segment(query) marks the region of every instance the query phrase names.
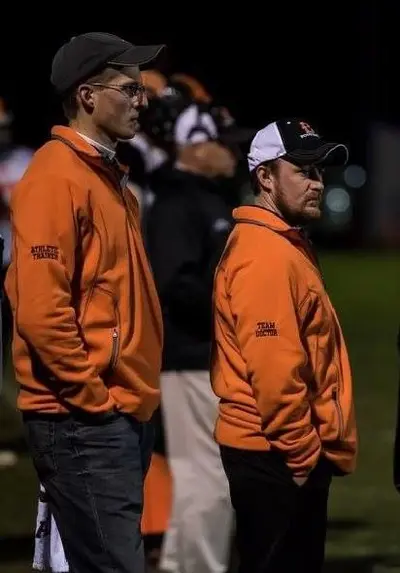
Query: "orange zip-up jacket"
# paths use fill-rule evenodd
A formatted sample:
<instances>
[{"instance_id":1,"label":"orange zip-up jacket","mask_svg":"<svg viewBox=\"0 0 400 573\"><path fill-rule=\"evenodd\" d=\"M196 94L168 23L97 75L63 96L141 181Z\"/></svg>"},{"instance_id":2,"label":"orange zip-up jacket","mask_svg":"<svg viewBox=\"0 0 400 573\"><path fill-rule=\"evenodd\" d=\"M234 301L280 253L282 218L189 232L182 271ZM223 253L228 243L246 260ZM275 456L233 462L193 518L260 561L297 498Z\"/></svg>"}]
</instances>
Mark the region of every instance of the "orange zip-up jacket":
<instances>
[{"instance_id":1,"label":"orange zip-up jacket","mask_svg":"<svg viewBox=\"0 0 400 573\"><path fill-rule=\"evenodd\" d=\"M18 405L19 409L48 413L68 412L76 407L94 413L117 409L134 415L140 420L148 420L159 403L159 380L163 339L163 330L160 306L141 237L137 201L123 183L126 178L119 165L108 161L70 127L56 126L49 141L37 151L23 178L12 192L11 213L13 238L12 259L6 278L6 291L11 303L14 319L13 358L17 382L20 386Z\"/></svg>"},{"instance_id":2,"label":"orange zip-up jacket","mask_svg":"<svg viewBox=\"0 0 400 573\"><path fill-rule=\"evenodd\" d=\"M338 467L338 473L351 473L355 467L357 440L352 391L352 377L346 348L337 316L325 289L319 268L309 244L302 234L268 210L255 206L243 206L234 211L235 224L216 272L214 287L214 335L211 372L212 387L221 400L215 432L218 443L232 447L254 450L279 450L295 476L308 476L322 453Z\"/></svg>"}]
</instances>

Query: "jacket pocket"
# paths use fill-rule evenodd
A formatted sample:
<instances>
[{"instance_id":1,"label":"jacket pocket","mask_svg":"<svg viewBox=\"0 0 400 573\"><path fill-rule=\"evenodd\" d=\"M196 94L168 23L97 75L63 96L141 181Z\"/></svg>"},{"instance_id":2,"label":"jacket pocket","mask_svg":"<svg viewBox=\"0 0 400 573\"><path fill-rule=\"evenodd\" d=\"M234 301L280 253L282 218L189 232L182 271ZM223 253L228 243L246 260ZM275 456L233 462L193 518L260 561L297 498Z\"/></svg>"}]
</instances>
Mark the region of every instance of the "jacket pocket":
<instances>
[{"instance_id":1,"label":"jacket pocket","mask_svg":"<svg viewBox=\"0 0 400 573\"><path fill-rule=\"evenodd\" d=\"M33 463L38 473L40 480L44 483L57 472L56 457L56 422L43 419L32 419L24 421L24 427L26 439L31 451Z\"/></svg>"},{"instance_id":2,"label":"jacket pocket","mask_svg":"<svg viewBox=\"0 0 400 573\"><path fill-rule=\"evenodd\" d=\"M99 374L109 373L115 366L118 360L120 348L120 330L118 306L114 296L108 291L100 287L95 287L92 292L86 311L83 324L81 325L82 331L82 335L89 359L96 367Z\"/></svg>"}]
</instances>

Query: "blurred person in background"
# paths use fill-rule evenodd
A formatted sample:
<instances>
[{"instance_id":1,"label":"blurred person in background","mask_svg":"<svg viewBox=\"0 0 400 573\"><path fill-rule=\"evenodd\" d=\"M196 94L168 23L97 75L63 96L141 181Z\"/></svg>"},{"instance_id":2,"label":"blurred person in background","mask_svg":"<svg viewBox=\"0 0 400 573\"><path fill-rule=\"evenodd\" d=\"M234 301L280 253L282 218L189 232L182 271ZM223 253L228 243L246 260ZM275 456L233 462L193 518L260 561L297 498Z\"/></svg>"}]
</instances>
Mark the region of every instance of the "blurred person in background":
<instances>
[{"instance_id":1,"label":"blurred person in background","mask_svg":"<svg viewBox=\"0 0 400 573\"><path fill-rule=\"evenodd\" d=\"M111 34L89 33L74 37L58 50L52 62L51 83L62 101L68 126L53 126L50 140L37 151L24 175L13 191L11 201L13 244L11 263L6 278L6 287L14 313L13 358L19 390L18 401L33 462L61 537L71 571L145 573L145 563L140 525L143 505L143 485L153 446L153 429L149 421L160 400L159 382L163 337L161 308L141 236L138 203L126 188L127 170L116 160L117 141L131 139L136 131L139 112L147 104L139 67L155 59L163 46L135 46Z\"/></svg>"},{"instance_id":2,"label":"blurred person in background","mask_svg":"<svg viewBox=\"0 0 400 573\"><path fill-rule=\"evenodd\" d=\"M11 248L11 227L9 207L12 191L15 185L20 179L26 170L33 156L33 150L25 146L16 144L14 140L14 117L3 98L0 98L0 234L3 239L3 255L1 269L1 285L3 286L6 273L10 262ZM3 347L2 360L2 369L6 368L10 351L10 344L12 336L12 314L10 304L6 294L2 288L2 297L1 301L2 309L2 343ZM0 453L0 468L6 468L16 464L18 458L17 453L9 449L2 449ZM6 386L4 394L6 401L9 393Z\"/></svg>"},{"instance_id":3,"label":"blurred person in background","mask_svg":"<svg viewBox=\"0 0 400 573\"><path fill-rule=\"evenodd\" d=\"M204 85L196 78L188 74L181 72L175 72L169 76L169 84L179 89L186 90L187 96L196 103L205 104L212 104L214 98L211 95Z\"/></svg>"},{"instance_id":4,"label":"blurred person in background","mask_svg":"<svg viewBox=\"0 0 400 573\"><path fill-rule=\"evenodd\" d=\"M321 216L324 168L330 165L342 165L347 162L348 150L344 145L327 142L305 121L287 119L271 123L257 133L252 142L248 156L248 165L255 195L255 206L240 206L234 213L235 224L216 272L213 299L214 334L211 373L212 387L220 402L215 433L230 486L230 493L236 516L236 538L240 561L239 573L321 573L323 568L327 519L327 503L332 476L350 474L356 466L357 437L349 359L338 318L327 293L316 255L303 228Z\"/></svg>"},{"instance_id":5,"label":"blurred person in background","mask_svg":"<svg viewBox=\"0 0 400 573\"><path fill-rule=\"evenodd\" d=\"M159 568L164 571L192 573L222 573L228 570L232 529L232 510L229 498L228 484L223 469L217 444L213 438L213 430L217 413L216 399L211 390L209 379L209 361L211 334L211 297L214 271L232 225L231 207L220 192L221 180L235 176L236 160L232 152L218 140L219 135L213 117L192 100L171 123L171 134L175 147L175 163L155 188L156 198L148 214L146 229L146 244L163 310L165 338L161 383L161 401L167 446L168 460L173 479L172 506L169 527L164 537ZM174 105L170 97L169 104Z\"/></svg>"},{"instance_id":6,"label":"blurred person in background","mask_svg":"<svg viewBox=\"0 0 400 573\"><path fill-rule=\"evenodd\" d=\"M201 83L195 77L182 73L177 73L167 77L155 69L143 71L143 80L148 98L148 105L141 115L139 132L128 144L124 144L125 150L129 159L128 145L139 157L143 168L132 169L132 176L137 178L133 181L139 183L142 209L142 221L145 226L146 213L157 197L153 189L159 188L158 180L164 180L164 172L169 171L176 158L176 149L173 131L178 115L192 103L196 103L200 109L211 116L217 128L221 142L233 152L236 162L235 178L220 178L220 194L225 188L225 198L233 206L242 200L241 188L243 180L244 150L248 145L255 131L251 129L239 127L227 107L215 100ZM139 181L136 176L137 173L142 177Z\"/></svg>"},{"instance_id":7,"label":"blurred person in background","mask_svg":"<svg viewBox=\"0 0 400 573\"><path fill-rule=\"evenodd\" d=\"M232 200L232 206L236 206L237 203L249 202L253 196L249 183L246 156L249 145L256 132L253 128L240 126L231 111L220 98L213 95L199 82L199 80L188 74L182 73L173 73L169 79L169 85L189 101L193 100L211 115L217 127L221 141L230 148L236 158L237 164L234 178L227 178L224 183L226 190L226 197Z\"/></svg>"},{"instance_id":8,"label":"blurred person in background","mask_svg":"<svg viewBox=\"0 0 400 573\"><path fill-rule=\"evenodd\" d=\"M154 195L151 189L150 179L155 177L169 161L169 153L159 142L160 137L155 137L156 131L160 126L159 113L159 103L167 84L167 78L159 71L155 69L151 69L142 71L142 83L146 90L147 104L142 111L139 122L138 131L131 140L119 143L118 154L121 160L130 167L129 187L138 199L142 222L144 222L147 210L151 205L154 199Z\"/></svg>"},{"instance_id":9,"label":"blurred person in background","mask_svg":"<svg viewBox=\"0 0 400 573\"><path fill-rule=\"evenodd\" d=\"M132 146L140 151L145 165L145 173L150 173L157 169L168 159L168 155L166 151L156 143L146 127L147 124L146 119L150 109L153 104L157 105L160 97L162 97L167 85L167 79L162 73L157 70L144 70L142 76L143 85L145 86L148 103L141 119L140 128L136 136L128 143Z\"/></svg>"},{"instance_id":10,"label":"blurred person in background","mask_svg":"<svg viewBox=\"0 0 400 573\"><path fill-rule=\"evenodd\" d=\"M223 106L217 106L199 81L185 74L175 74L167 78L154 71L154 69L142 74L150 98L148 107L141 116L141 130L140 134L154 149L163 150L168 158L160 166L147 172L147 191L152 200L147 202L146 212L151 214L151 208L159 195L164 196L163 190L166 183L171 181L171 169L176 159L177 151L176 147L174 129L178 116L193 103L197 104L199 110L206 111L208 116L213 109L213 119L220 138L227 132L228 123L225 119L220 119L216 110ZM170 511L171 487L163 418L158 408L154 417L156 432L155 449L145 485L145 501L143 517L143 530L146 534L145 541L149 559L153 562L158 561L159 550L162 545L162 538L167 528ZM236 167L235 177L218 177L218 195L230 210L239 202ZM233 129L233 123L229 121L229 134L235 136L231 138L236 144L238 131ZM143 212L142 224L145 231L147 216ZM237 150L235 150L236 166L238 162ZM133 144L138 136L132 140ZM158 495L152 495L157 491Z\"/></svg>"},{"instance_id":11,"label":"blurred person in background","mask_svg":"<svg viewBox=\"0 0 400 573\"><path fill-rule=\"evenodd\" d=\"M2 269L2 284L4 284L4 279L10 262L11 250L11 226L9 208L12 192L14 187L24 174L33 156L33 150L25 146L17 145L14 141L13 126L14 118L12 113L7 108L4 100L0 97L0 233L4 240L3 262ZM7 349L11 338L12 330L12 316L7 297L4 298L3 305L3 340L4 348Z\"/></svg>"}]
</instances>

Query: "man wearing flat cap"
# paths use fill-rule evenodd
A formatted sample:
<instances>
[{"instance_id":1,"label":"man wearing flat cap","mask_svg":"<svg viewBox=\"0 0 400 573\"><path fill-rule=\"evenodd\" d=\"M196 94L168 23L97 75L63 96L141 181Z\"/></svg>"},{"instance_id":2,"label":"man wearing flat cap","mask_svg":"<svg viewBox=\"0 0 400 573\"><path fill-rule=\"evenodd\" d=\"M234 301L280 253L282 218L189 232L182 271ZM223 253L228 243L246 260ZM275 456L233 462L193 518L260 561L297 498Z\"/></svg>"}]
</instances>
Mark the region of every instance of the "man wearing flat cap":
<instances>
[{"instance_id":1,"label":"man wearing flat cap","mask_svg":"<svg viewBox=\"0 0 400 573\"><path fill-rule=\"evenodd\" d=\"M13 357L19 387L18 406L22 413L28 444L39 479L46 491L49 505L59 529L71 572L109 573L113 572L144 573L145 567L140 527L144 480L152 449L152 433L149 421L159 402L159 379L163 339L163 327L159 303L141 236L137 201L126 187L127 172L114 155L118 141L129 140L135 135L140 108L147 104L139 67L154 60L164 46L135 46L111 34L87 33L73 38L61 47L53 59L51 81L62 102L69 126L55 126L48 141L36 153L27 171L15 189L11 202L13 244L12 259L6 279L6 287L13 311L15 327Z\"/></svg>"}]
</instances>

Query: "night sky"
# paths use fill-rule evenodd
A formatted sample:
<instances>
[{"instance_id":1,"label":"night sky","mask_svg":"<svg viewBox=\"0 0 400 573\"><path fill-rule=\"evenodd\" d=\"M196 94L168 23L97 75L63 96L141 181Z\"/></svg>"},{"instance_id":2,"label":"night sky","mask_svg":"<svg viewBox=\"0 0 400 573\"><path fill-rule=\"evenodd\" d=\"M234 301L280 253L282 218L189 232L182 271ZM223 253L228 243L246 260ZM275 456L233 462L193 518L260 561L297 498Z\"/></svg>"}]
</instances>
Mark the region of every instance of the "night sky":
<instances>
[{"instance_id":1,"label":"night sky","mask_svg":"<svg viewBox=\"0 0 400 573\"><path fill-rule=\"evenodd\" d=\"M152 16L142 8L139 14L131 8L110 18L98 8L101 18L79 20L79 6L74 4L76 12L73 16L63 16L56 4L46 16L50 21L40 20L36 9L36 24L21 32L18 27L18 57L7 36L0 36L1 93L12 108L16 118L16 136L18 141L37 147L45 140L52 124L63 120L59 104L49 84L50 61L59 45L73 35L88 31L104 31L118 34L134 43L166 43L168 48L160 64L164 72L182 71L197 76L219 100L227 105L243 126L260 127L280 116L299 115L313 122L330 137L343 140L350 145L354 161L364 162L366 137L370 120L396 115L398 98L388 96L390 75L381 38L380 20L376 2L356 6L349 2L317 3L320 12L304 9L307 3L298 4L296 13L285 3L279 13L271 2L257 10L255 3L247 3L251 14L243 9L217 14L215 4L213 10L193 3L181 4L183 11L164 6L163 10L151 9ZM115 2L115 8L129 4ZM17 31L17 23L14 19L13 32Z\"/></svg>"}]
</instances>

